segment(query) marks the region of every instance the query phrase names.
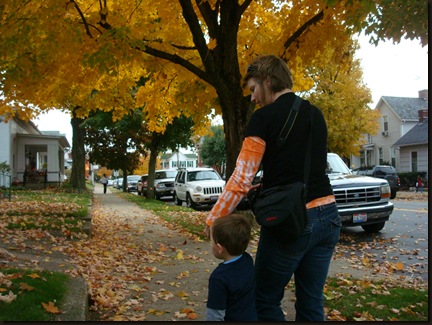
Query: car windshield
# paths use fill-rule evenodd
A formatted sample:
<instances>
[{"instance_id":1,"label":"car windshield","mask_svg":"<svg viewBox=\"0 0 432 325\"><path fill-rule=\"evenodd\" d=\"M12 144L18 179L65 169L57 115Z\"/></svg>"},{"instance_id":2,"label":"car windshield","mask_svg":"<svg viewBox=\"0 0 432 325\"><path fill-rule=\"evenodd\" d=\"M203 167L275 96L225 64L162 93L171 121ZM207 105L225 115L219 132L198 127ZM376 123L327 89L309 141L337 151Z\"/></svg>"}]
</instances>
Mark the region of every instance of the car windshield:
<instances>
[{"instance_id":1,"label":"car windshield","mask_svg":"<svg viewBox=\"0 0 432 325\"><path fill-rule=\"evenodd\" d=\"M327 158L327 165L326 174L351 174L350 170L348 168L341 158L339 156L333 155L328 155Z\"/></svg>"},{"instance_id":2,"label":"car windshield","mask_svg":"<svg viewBox=\"0 0 432 325\"><path fill-rule=\"evenodd\" d=\"M221 179L218 174L214 171L195 171L193 172L189 172L187 178L187 179L189 182L193 181L212 180L219 180Z\"/></svg>"},{"instance_id":3,"label":"car windshield","mask_svg":"<svg viewBox=\"0 0 432 325\"><path fill-rule=\"evenodd\" d=\"M127 180L130 181L138 181L140 178L140 176L136 176L132 175L131 176L127 176Z\"/></svg>"},{"instance_id":4,"label":"car windshield","mask_svg":"<svg viewBox=\"0 0 432 325\"><path fill-rule=\"evenodd\" d=\"M395 174L396 172L393 167L389 166L381 166L380 165L379 170L382 172L386 174Z\"/></svg>"},{"instance_id":5,"label":"car windshield","mask_svg":"<svg viewBox=\"0 0 432 325\"><path fill-rule=\"evenodd\" d=\"M178 171L174 170L172 171L169 171L157 172L155 176L155 179L175 178Z\"/></svg>"}]
</instances>

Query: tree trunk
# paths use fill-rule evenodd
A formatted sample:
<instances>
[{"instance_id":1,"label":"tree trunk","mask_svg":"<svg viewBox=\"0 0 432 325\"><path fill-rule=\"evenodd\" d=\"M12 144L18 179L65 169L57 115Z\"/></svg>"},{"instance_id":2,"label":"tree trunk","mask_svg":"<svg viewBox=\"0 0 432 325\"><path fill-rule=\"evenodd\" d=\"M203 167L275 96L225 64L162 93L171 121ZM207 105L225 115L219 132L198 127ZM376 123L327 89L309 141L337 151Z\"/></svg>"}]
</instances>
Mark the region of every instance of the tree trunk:
<instances>
[{"instance_id":1,"label":"tree trunk","mask_svg":"<svg viewBox=\"0 0 432 325\"><path fill-rule=\"evenodd\" d=\"M239 86L238 88L239 83L237 83L235 88L234 86L229 90L225 87L218 93L221 107L224 126L224 132L226 144L226 179L228 180L235 168L237 158L241 148L244 138L246 127L250 117L252 115L254 106L250 102L250 97L244 97ZM236 88L240 90L237 92L232 92Z\"/></svg>"},{"instance_id":2,"label":"tree trunk","mask_svg":"<svg viewBox=\"0 0 432 325\"><path fill-rule=\"evenodd\" d=\"M85 177L85 150L84 146L85 134L85 130L79 127L84 120L79 118L73 117L71 120L72 130L73 134L72 139L72 161L73 159L71 174L71 183L72 187L81 190L86 190Z\"/></svg>"},{"instance_id":3,"label":"tree trunk","mask_svg":"<svg viewBox=\"0 0 432 325\"><path fill-rule=\"evenodd\" d=\"M123 170L122 168L123 176L122 191L125 192L127 192L127 180L128 172L126 168L124 168Z\"/></svg>"},{"instance_id":4,"label":"tree trunk","mask_svg":"<svg viewBox=\"0 0 432 325\"><path fill-rule=\"evenodd\" d=\"M155 197L154 192L154 184L156 167L157 157L158 153L157 146L152 146L150 153L148 171L147 190L146 197L150 199Z\"/></svg>"}]
</instances>

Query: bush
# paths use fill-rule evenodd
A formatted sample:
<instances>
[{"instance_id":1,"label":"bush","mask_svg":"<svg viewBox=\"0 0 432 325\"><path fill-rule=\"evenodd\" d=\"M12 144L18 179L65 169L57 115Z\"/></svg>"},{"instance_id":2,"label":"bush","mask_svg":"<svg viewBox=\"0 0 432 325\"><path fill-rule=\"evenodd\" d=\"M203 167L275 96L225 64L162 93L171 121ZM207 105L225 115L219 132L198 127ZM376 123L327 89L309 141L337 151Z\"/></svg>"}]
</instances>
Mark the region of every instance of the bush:
<instances>
[{"instance_id":1,"label":"bush","mask_svg":"<svg viewBox=\"0 0 432 325\"><path fill-rule=\"evenodd\" d=\"M398 175L400 179L400 186L402 190L407 190L411 187L415 187L416 181L417 181L417 177L419 174L422 178L424 184L424 188L428 188L427 172L408 172L404 173L398 173Z\"/></svg>"}]
</instances>

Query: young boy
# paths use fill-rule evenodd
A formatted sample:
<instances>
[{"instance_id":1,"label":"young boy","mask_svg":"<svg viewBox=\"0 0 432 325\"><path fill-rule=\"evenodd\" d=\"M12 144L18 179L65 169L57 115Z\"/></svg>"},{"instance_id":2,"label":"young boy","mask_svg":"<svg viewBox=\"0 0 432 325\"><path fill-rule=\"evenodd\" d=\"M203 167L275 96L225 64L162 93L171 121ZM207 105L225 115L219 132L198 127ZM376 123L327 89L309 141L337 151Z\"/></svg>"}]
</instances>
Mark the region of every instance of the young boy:
<instances>
[{"instance_id":1,"label":"young boy","mask_svg":"<svg viewBox=\"0 0 432 325\"><path fill-rule=\"evenodd\" d=\"M257 321L255 302L255 283L253 258L245 251L250 241L251 226L248 220L243 216L239 214L232 214L225 217L220 217L214 221L210 230L212 248L212 252L216 258L223 260L212 273L209 280L209 287L206 317L206 321Z\"/></svg>"}]
</instances>

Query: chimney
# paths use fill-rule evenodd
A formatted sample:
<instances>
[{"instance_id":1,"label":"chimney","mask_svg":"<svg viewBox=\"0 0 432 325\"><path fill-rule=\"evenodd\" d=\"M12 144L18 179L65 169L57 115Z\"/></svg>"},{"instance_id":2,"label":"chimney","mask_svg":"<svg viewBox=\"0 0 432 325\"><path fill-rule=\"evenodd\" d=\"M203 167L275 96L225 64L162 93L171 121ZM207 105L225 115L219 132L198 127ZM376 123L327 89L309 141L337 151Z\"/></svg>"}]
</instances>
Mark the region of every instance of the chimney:
<instances>
[{"instance_id":1,"label":"chimney","mask_svg":"<svg viewBox=\"0 0 432 325\"><path fill-rule=\"evenodd\" d=\"M418 110L419 123L423 123L424 121L428 119L428 109L420 109L422 110Z\"/></svg>"},{"instance_id":2,"label":"chimney","mask_svg":"<svg viewBox=\"0 0 432 325\"><path fill-rule=\"evenodd\" d=\"M417 93L419 93L419 98L424 99L426 101L428 101L428 89L423 89L425 90L421 90Z\"/></svg>"}]
</instances>

